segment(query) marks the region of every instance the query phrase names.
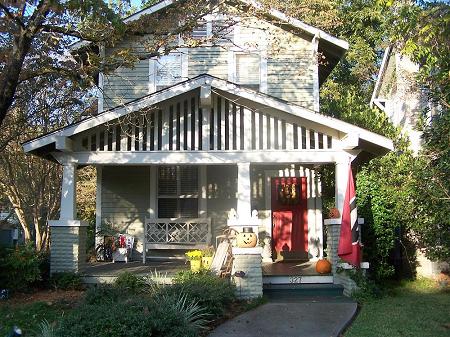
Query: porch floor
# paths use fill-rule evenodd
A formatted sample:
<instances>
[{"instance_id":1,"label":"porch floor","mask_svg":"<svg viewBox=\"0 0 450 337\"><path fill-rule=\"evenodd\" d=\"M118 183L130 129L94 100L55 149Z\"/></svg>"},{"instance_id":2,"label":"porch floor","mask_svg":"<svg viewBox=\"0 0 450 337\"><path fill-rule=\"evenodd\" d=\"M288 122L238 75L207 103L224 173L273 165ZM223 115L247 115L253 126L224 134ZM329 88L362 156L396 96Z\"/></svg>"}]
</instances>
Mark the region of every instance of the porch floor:
<instances>
[{"instance_id":1,"label":"porch floor","mask_svg":"<svg viewBox=\"0 0 450 337\"><path fill-rule=\"evenodd\" d=\"M332 274L320 274L316 271L315 266L315 262L307 261L293 261L285 262L279 261L281 262L265 263L262 264L263 276L295 276L299 275L304 276L328 276Z\"/></svg>"}]
</instances>

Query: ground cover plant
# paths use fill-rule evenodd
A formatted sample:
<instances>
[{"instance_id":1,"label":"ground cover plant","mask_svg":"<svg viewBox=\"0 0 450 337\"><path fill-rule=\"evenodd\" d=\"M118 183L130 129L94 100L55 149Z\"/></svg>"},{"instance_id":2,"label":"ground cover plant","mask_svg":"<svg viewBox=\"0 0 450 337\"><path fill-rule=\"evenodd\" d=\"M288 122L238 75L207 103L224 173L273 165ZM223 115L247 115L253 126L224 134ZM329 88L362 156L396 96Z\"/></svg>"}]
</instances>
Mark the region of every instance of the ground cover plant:
<instances>
[{"instance_id":1,"label":"ground cover plant","mask_svg":"<svg viewBox=\"0 0 450 337\"><path fill-rule=\"evenodd\" d=\"M53 278L51 283L53 291L47 291L50 295L36 301L16 301L14 297L7 301L0 302L0 336L7 335L15 324L21 328L25 336L48 337L93 336L142 336L193 337L207 334L208 330L226 319L255 307L244 301L238 301L235 296L234 287L229 280L221 279L206 271L200 273L180 272L174 279L174 285L164 286L154 281L151 276L145 277L137 276L130 273L119 274L115 284L90 286L86 291L63 291L62 288L71 288L78 280L75 275L61 274ZM82 294L71 300L64 300L64 293ZM53 299L50 294L60 294L59 298Z\"/></svg>"},{"instance_id":2,"label":"ground cover plant","mask_svg":"<svg viewBox=\"0 0 450 337\"><path fill-rule=\"evenodd\" d=\"M450 333L450 289L441 287L434 280L420 279L415 281L406 281L394 287L387 287L384 297L373 299L367 299L362 302L360 312L353 323L345 334L345 337L364 337L387 336L391 337L410 336L432 337L439 336L448 336Z\"/></svg>"}]
</instances>

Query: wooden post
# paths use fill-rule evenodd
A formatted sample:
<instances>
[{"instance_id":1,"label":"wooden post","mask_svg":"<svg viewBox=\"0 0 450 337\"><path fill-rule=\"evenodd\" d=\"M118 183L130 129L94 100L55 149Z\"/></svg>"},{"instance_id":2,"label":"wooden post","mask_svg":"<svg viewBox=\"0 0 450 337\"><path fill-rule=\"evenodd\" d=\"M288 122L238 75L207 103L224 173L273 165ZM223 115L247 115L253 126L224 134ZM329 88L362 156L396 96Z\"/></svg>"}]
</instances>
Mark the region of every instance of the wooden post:
<instances>
[{"instance_id":1,"label":"wooden post","mask_svg":"<svg viewBox=\"0 0 450 337\"><path fill-rule=\"evenodd\" d=\"M76 219L76 163L68 163L64 164L63 171L62 191L61 196L61 201L60 220L72 220Z\"/></svg>"},{"instance_id":2,"label":"wooden post","mask_svg":"<svg viewBox=\"0 0 450 337\"><path fill-rule=\"evenodd\" d=\"M237 214L240 219L250 219L251 215L251 193L250 170L250 163L238 163L238 186L237 193L238 191L237 210Z\"/></svg>"}]
</instances>

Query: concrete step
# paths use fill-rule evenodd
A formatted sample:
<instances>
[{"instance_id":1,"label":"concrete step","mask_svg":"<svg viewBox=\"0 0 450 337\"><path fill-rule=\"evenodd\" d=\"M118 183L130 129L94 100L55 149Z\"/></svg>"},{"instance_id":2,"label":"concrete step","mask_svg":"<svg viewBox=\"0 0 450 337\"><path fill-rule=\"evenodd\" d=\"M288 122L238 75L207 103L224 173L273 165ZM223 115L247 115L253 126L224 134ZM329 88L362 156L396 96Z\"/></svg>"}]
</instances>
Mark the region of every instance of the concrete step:
<instances>
[{"instance_id":1,"label":"concrete step","mask_svg":"<svg viewBox=\"0 0 450 337\"><path fill-rule=\"evenodd\" d=\"M334 279L332 274L327 275L269 275L263 276L263 283L266 284L333 284Z\"/></svg>"},{"instance_id":2,"label":"concrete step","mask_svg":"<svg viewBox=\"0 0 450 337\"><path fill-rule=\"evenodd\" d=\"M310 302L324 301L339 302L347 302L352 300L343 295L343 286L334 284L283 284L269 285L265 284L263 289L263 293L270 301L281 302L301 302L305 301Z\"/></svg>"}]
</instances>

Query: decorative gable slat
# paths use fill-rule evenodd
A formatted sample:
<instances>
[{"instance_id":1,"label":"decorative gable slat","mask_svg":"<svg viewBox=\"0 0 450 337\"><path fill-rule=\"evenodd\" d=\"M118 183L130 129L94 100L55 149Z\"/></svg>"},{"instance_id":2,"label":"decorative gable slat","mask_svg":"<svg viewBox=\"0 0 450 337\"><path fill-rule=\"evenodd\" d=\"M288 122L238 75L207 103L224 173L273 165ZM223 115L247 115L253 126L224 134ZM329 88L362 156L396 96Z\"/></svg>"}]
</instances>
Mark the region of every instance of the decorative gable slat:
<instances>
[{"instance_id":1,"label":"decorative gable slat","mask_svg":"<svg viewBox=\"0 0 450 337\"><path fill-rule=\"evenodd\" d=\"M87 131L76 137L75 144L76 151L196 151L200 150L219 151L243 150L248 151L275 150L324 150L331 149L335 143L333 139L334 135L327 134L324 128L294 116L290 116L273 110L253 108L240 104L239 100L233 101L214 93L211 108L202 110L199 106L199 93L195 91L150 108L133 116L128 115L119 121L113 122Z\"/></svg>"}]
</instances>

